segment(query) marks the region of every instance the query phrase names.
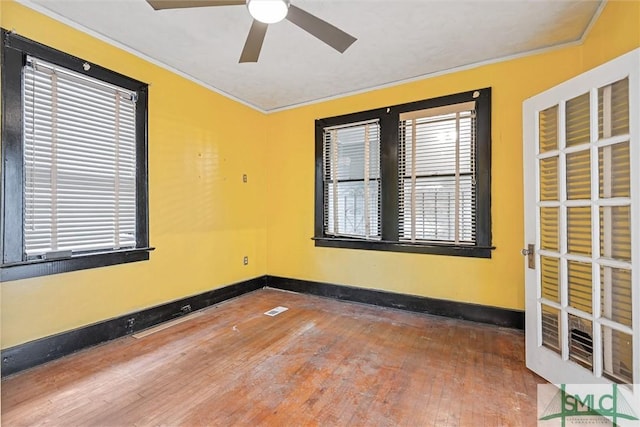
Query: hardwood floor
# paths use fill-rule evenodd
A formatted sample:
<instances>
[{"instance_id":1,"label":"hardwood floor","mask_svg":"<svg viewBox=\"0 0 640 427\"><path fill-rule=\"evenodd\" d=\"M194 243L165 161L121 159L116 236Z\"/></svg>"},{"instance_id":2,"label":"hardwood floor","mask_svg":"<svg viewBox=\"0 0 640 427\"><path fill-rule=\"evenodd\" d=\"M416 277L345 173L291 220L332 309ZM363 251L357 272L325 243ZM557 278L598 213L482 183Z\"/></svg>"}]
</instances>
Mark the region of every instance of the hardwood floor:
<instances>
[{"instance_id":1,"label":"hardwood floor","mask_svg":"<svg viewBox=\"0 0 640 427\"><path fill-rule=\"evenodd\" d=\"M266 288L206 309L202 315L139 339L128 336L10 377L2 381L2 426L104 426L313 425L334 426L505 426L536 425L536 385L545 381L524 368L524 336L521 331L268 289ZM290 309L272 318L263 313L279 305Z\"/></svg>"}]
</instances>

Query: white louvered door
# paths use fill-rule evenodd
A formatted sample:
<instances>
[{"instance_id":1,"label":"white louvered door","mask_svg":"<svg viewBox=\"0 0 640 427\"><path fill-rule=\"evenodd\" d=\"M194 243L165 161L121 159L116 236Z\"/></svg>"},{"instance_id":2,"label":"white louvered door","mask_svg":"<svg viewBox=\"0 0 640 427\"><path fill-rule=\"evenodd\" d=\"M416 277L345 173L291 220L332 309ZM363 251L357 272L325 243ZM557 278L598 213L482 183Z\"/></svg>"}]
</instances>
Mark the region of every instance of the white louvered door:
<instances>
[{"instance_id":1,"label":"white louvered door","mask_svg":"<svg viewBox=\"0 0 640 427\"><path fill-rule=\"evenodd\" d=\"M640 407L640 258L640 86L639 78L640 50L636 50L527 100L524 104L525 224L525 246L533 244L532 266L525 260L527 366L554 384L587 384L610 383L627 384L635 403Z\"/></svg>"}]
</instances>

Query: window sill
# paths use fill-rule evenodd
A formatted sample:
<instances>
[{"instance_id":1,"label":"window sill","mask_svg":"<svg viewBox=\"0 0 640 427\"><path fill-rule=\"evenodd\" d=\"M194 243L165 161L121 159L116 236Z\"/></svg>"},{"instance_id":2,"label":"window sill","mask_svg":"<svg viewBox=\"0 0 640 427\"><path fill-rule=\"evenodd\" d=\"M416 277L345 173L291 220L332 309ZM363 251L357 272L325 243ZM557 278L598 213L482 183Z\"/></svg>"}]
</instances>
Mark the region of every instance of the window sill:
<instances>
[{"instance_id":1,"label":"window sill","mask_svg":"<svg viewBox=\"0 0 640 427\"><path fill-rule=\"evenodd\" d=\"M432 244L400 242L378 241L368 241L356 239L344 238L320 237L314 237L315 247L326 247L384 251L426 254L469 257L482 258L491 258L491 253L496 247L465 246L446 244Z\"/></svg>"},{"instance_id":2,"label":"window sill","mask_svg":"<svg viewBox=\"0 0 640 427\"><path fill-rule=\"evenodd\" d=\"M77 255L67 258L48 260L36 260L2 265L0 269L0 282L10 281L43 276L86 269L148 260L150 252L156 248L147 247L127 250Z\"/></svg>"}]
</instances>

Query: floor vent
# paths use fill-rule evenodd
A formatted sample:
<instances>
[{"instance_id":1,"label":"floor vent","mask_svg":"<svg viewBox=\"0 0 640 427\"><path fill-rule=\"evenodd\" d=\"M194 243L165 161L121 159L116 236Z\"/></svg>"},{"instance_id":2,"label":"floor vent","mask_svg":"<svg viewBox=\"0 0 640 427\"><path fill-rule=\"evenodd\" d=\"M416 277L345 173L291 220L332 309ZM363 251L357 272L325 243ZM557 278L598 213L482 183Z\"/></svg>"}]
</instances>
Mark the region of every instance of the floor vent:
<instances>
[{"instance_id":1,"label":"floor vent","mask_svg":"<svg viewBox=\"0 0 640 427\"><path fill-rule=\"evenodd\" d=\"M287 307L279 306L278 306L264 313L265 315L273 317L289 309Z\"/></svg>"}]
</instances>

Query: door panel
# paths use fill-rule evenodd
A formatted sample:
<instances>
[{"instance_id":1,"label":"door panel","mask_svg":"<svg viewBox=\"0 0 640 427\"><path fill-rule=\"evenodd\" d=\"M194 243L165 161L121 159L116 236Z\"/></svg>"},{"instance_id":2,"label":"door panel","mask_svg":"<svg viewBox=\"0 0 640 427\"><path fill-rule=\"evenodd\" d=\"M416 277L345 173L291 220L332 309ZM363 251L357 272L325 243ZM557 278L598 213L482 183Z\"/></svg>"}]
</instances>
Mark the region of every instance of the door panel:
<instances>
[{"instance_id":1,"label":"door panel","mask_svg":"<svg viewBox=\"0 0 640 427\"><path fill-rule=\"evenodd\" d=\"M640 50L636 50L534 97L524 102L525 240L525 246L535 244L535 269L528 268L525 261L527 366L551 382L558 384L618 383L628 384L635 403L640 404L640 274L635 271L640 268L640 128L640 85L638 75L640 67Z\"/></svg>"}]
</instances>

